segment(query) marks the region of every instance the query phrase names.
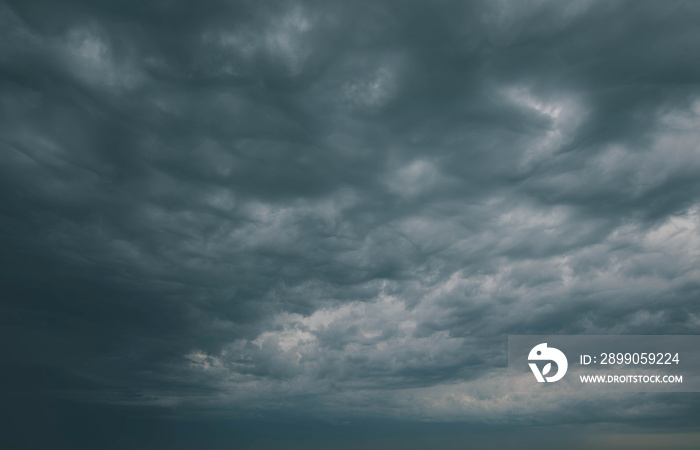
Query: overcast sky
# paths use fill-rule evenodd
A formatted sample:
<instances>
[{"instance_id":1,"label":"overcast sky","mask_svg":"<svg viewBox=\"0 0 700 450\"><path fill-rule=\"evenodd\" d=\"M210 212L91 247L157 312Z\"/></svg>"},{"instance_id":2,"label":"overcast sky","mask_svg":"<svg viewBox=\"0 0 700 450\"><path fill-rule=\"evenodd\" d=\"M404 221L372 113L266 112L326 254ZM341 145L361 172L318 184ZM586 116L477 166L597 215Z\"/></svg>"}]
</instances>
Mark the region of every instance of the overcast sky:
<instances>
[{"instance_id":1,"label":"overcast sky","mask_svg":"<svg viewBox=\"0 0 700 450\"><path fill-rule=\"evenodd\" d=\"M700 2L650 1L205 1L0 1L0 331L3 408L0 441L23 449L108 448L427 448L561 448L696 448L700 433L700 394L625 394L594 397L511 394L506 383L508 334L699 334L700 323Z\"/></svg>"}]
</instances>

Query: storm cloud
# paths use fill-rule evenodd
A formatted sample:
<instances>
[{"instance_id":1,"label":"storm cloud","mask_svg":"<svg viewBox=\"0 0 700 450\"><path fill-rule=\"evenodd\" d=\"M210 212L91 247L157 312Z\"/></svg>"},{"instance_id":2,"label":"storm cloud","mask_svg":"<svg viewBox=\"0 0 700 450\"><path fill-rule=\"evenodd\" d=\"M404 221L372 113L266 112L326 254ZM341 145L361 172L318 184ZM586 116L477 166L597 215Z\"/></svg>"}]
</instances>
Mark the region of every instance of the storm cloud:
<instances>
[{"instance_id":1,"label":"storm cloud","mask_svg":"<svg viewBox=\"0 0 700 450\"><path fill-rule=\"evenodd\" d=\"M482 427L575 426L659 427L660 433L675 432L678 449L697 441L698 396L628 394L567 398L510 393L506 381L508 334L697 334L700 330L700 69L700 2L408 1L239 2L141 1L0 2L0 188L2 392L13 402L44 401L129 409L143 416L245 420L289 416L340 423L348 420L459 423ZM616 435L602 434L597 446L615 446Z\"/></svg>"}]
</instances>

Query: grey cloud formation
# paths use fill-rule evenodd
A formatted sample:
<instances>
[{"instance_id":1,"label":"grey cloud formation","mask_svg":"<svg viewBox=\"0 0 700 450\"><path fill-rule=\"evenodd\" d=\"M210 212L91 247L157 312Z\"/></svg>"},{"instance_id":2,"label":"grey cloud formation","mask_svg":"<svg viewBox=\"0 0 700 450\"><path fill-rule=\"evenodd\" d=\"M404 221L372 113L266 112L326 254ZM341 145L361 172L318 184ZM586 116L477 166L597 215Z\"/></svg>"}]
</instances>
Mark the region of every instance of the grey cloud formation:
<instances>
[{"instance_id":1,"label":"grey cloud formation","mask_svg":"<svg viewBox=\"0 0 700 450\"><path fill-rule=\"evenodd\" d=\"M700 329L700 114L698 45L700 4L693 2L363 2L76 2L3 2L0 7L0 226L2 277L3 391L13 398L52 399L129 408L147 416L255 418L278 414L337 421L390 419L466 423L472 426L591 425L644 426L652 421L666 431L698 422L697 396L644 395L555 399L511 394L505 386L507 334L696 334Z\"/></svg>"}]
</instances>

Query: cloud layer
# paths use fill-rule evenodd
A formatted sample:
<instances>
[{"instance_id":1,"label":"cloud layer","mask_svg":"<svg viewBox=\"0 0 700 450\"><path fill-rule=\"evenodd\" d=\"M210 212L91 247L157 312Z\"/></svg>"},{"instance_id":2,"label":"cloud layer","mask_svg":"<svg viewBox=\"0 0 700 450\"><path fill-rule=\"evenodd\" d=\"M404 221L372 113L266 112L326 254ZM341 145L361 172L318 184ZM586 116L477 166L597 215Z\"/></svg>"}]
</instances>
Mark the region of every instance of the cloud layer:
<instances>
[{"instance_id":1,"label":"cloud layer","mask_svg":"<svg viewBox=\"0 0 700 450\"><path fill-rule=\"evenodd\" d=\"M685 425L698 417L696 397L634 396L552 399L510 394L504 384L507 334L696 334L700 329L700 113L698 46L700 5L692 2L332 2L107 2L5 2L0 5L0 237L2 241L4 390L109 404L165 408L173 414L248 417L272 411L328 418L385 418L507 425L554 423L635 423L672 418Z\"/></svg>"}]
</instances>

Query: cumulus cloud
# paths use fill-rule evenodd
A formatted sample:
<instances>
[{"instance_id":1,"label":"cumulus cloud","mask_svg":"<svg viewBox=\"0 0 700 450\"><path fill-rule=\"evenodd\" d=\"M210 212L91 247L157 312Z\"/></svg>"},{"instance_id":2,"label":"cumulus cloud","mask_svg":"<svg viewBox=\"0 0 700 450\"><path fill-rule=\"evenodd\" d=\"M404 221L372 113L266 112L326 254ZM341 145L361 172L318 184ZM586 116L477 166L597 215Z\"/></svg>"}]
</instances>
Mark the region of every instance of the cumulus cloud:
<instances>
[{"instance_id":1,"label":"cumulus cloud","mask_svg":"<svg viewBox=\"0 0 700 450\"><path fill-rule=\"evenodd\" d=\"M691 3L599 2L275 2L114 2L98 6L76 0L58 6L48 2L3 2L0 8L0 168L4 286L3 341L13 343L3 356L11 391L31 392L35 387L20 380L40 369L55 374L42 380L47 395L106 404L168 408L173 415L251 415L281 412L342 420L347 417L523 425L549 423L642 423L662 417L698 416L686 400L658 396L557 398L516 395L504 389L507 334L695 334L699 331L700 183L698 62L691 54L698 41L698 6Z\"/></svg>"}]
</instances>

